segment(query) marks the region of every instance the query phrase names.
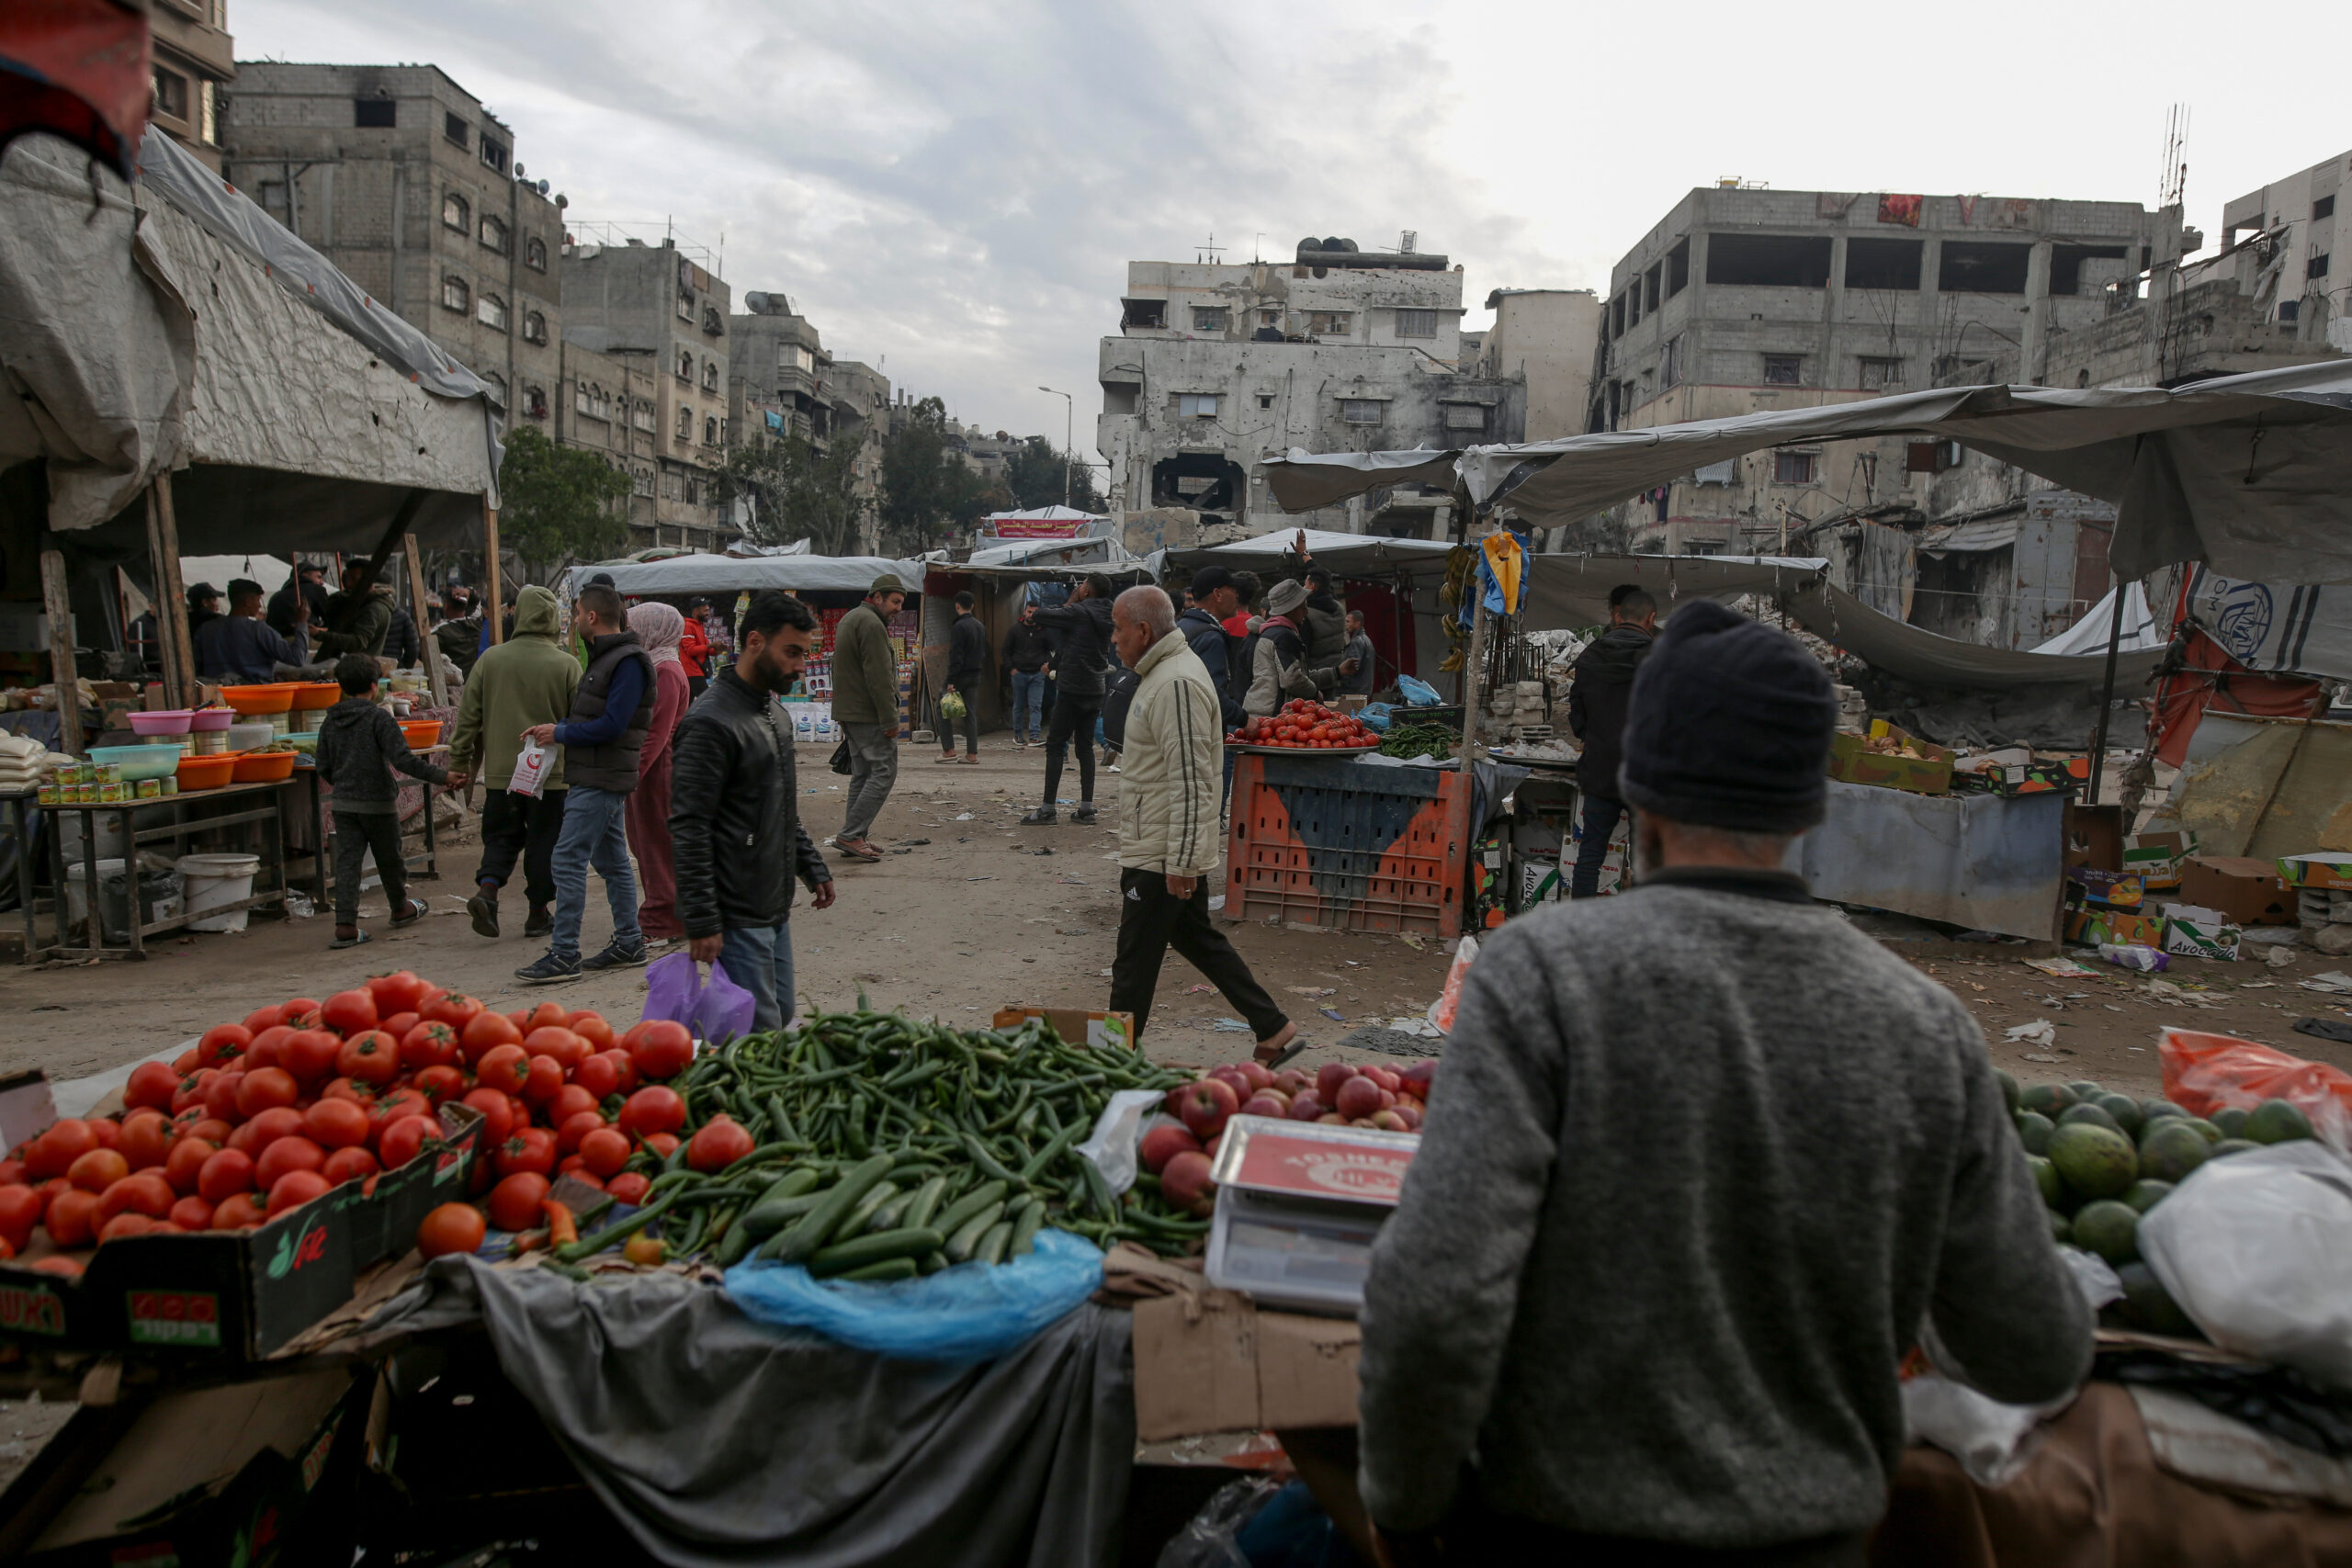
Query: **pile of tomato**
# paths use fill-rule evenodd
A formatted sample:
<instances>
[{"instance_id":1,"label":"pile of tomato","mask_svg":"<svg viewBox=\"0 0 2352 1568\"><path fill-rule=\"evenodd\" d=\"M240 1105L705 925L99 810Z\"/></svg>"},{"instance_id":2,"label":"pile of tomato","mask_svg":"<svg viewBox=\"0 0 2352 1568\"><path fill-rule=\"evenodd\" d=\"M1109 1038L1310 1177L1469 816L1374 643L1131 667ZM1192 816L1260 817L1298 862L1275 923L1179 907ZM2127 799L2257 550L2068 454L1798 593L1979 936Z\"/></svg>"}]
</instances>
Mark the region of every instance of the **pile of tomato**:
<instances>
[{"instance_id":1,"label":"pile of tomato","mask_svg":"<svg viewBox=\"0 0 2352 1568\"><path fill-rule=\"evenodd\" d=\"M1348 750L1379 746L1382 737L1354 716L1342 714L1316 702L1294 698L1275 715L1254 716L1227 738L1228 743L1308 749Z\"/></svg>"},{"instance_id":2,"label":"pile of tomato","mask_svg":"<svg viewBox=\"0 0 2352 1568\"><path fill-rule=\"evenodd\" d=\"M51 1249L33 1267L73 1275L81 1266L65 1253L114 1239L159 1233L247 1230L351 1180L366 1184L441 1146L440 1106L463 1103L483 1117L470 1187L502 1229L520 1231L541 1223L551 1180L568 1173L629 1203L641 1198L650 1178L627 1167L675 1150L688 1113L683 1098L664 1083L692 1062L695 1043L683 1024L650 1020L619 1034L596 1012L550 1003L506 1013L400 970L321 1000L298 997L210 1029L173 1064L145 1063L130 1074L118 1115L60 1120L0 1159L0 1260L24 1253L41 1232ZM481 1213L464 1203L434 1211L419 1238L428 1253L469 1249L482 1239ZM749 1134L718 1120L698 1132L689 1157L719 1169L751 1149Z\"/></svg>"}]
</instances>

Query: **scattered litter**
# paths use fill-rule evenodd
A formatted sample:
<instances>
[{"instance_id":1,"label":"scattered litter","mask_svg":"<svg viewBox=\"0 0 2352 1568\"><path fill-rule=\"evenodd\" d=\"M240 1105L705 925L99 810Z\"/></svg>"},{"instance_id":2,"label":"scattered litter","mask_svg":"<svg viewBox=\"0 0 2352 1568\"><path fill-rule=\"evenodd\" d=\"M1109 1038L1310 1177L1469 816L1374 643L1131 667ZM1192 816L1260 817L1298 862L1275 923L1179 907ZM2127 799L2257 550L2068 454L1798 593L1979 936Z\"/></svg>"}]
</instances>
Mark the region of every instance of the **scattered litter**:
<instances>
[{"instance_id":1,"label":"scattered litter","mask_svg":"<svg viewBox=\"0 0 2352 1568\"><path fill-rule=\"evenodd\" d=\"M1088 885L1083 879L1064 874L1057 879L1061 884L1065 885L1083 886Z\"/></svg>"},{"instance_id":2,"label":"scattered litter","mask_svg":"<svg viewBox=\"0 0 2352 1568\"><path fill-rule=\"evenodd\" d=\"M2161 950L2139 944L2121 944L2103 943L2098 946L2099 956L2105 961L2119 967L2136 972L2151 972L2167 970L2169 965L2169 955Z\"/></svg>"},{"instance_id":3,"label":"scattered litter","mask_svg":"<svg viewBox=\"0 0 2352 1568\"><path fill-rule=\"evenodd\" d=\"M1213 1021L1210 1026L1214 1032L1248 1033L1251 1032L1249 1024L1240 1020L1225 1017L1220 1017ZM1103 974L1108 975L1111 971L1105 970Z\"/></svg>"},{"instance_id":4,"label":"scattered litter","mask_svg":"<svg viewBox=\"0 0 2352 1568\"><path fill-rule=\"evenodd\" d=\"M2047 1064L2055 1064L2063 1060L2060 1056L2043 1054L2028 1052L2021 1054L2021 1059L2026 1061Z\"/></svg>"},{"instance_id":5,"label":"scattered litter","mask_svg":"<svg viewBox=\"0 0 2352 1568\"><path fill-rule=\"evenodd\" d=\"M1387 1026L1374 1024L1361 1027L1340 1040L1339 1045L1408 1057L1424 1058L1441 1055L1442 1036L1423 1018L1402 1018L1390 1021Z\"/></svg>"},{"instance_id":6,"label":"scattered litter","mask_svg":"<svg viewBox=\"0 0 2352 1568\"><path fill-rule=\"evenodd\" d=\"M2053 977L2065 978L2093 976L2096 972L2076 961L2064 956L2021 959L2020 964Z\"/></svg>"},{"instance_id":7,"label":"scattered litter","mask_svg":"<svg viewBox=\"0 0 2352 1568\"><path fill-rule=\"evenodd\" d=\"M979 875L966 878L967 882L973 883L997 879L991 875Z\"/></svg>"},{"instance_id":8,"label":"scattered litter","mask_svg":"<svg viewBox=\"0 0 2352 1568\"><path fill-rule=\"evenodd\" d=\"M2054 1049L2056 1041L2055 1025L2047 1020L2037 1019L2029 1022L2008 1028L2005 1032L2005 1038L2010 1042Z\"/></svg>"},{"instance_id":9,"label":"scattered litter","mask_svg":"<svg viewBox=\"0 0 2352 1568\"><path fill-rule=\"evenodd\" d=\"M1342 1022L1346 1021L1343 1014L1334 1008L1326 1006L1318 1010L1321 1014L1330 1021L1337 1022Z\"/></svg>"},{"instance_id":10,"label":"scattered litter","mask_svg":"<svg viewBox=\"0 0 2352 1568\"><path fill-rule=\"evenodd\" d=\"M1418 951L1426 951L1426 945L1421 938L1416 933L1400 933L1398 940L1407 945Z\"/></svg>"},{"instance_id":11,"label":"scattered litter","mask_svg":"<svg viewBox=\"0 0 2352 1568\"><path fill-rule=\"evenodd\" d=\"M2315 1017L2298 1020L2293 1026L2296 1032L2339 1043L2352 1043L2352 1025Z\"/></svg>"},{"instance_id":12,"label":"scattered litter","mask_svg":"<svg viewBox=\"0 0 2352 1568\"><path fill-rule=\"evenodd\" d=\"M1035 851L1037 856L1052 856L1056 852L1049 846L1044 846Z\"/></svg>"},{"instance_id":13,"label":"scattered litter","mask_svg":"<svg viewBox=\"0 0 2352 1568\"><path fill-rule=\"evenodd\" d=\"M1336 995L1335 987L1289 987L1284 988L1295 994L1312 998L1321 998Z\"/></svg>"},{"instance_id":14,"label":"scattered litter","mask_svg":"<svg viewBox=\"0 0 2352 1568\"><path fill-rule=\"evenodd\" d=\"M2278 982L2267 980L2244 982L2238 989L2278 988Z\"/></svg>"},{"instance_id":15,"label":"scattered litter","mask_svg":"<svg viewBox=\"0 0 2352 1568\"><path fill-rule=\"evenodd\" d=\"M896 855L906 855L911 853L911 850L907 848L894 848L888 852Z\"/></svg>"},{"instance_id":16,"label":"scattered litter","mask_svg":"<svg viewBox=\"0 0 2352 1568\"><path fill-rule=\"evenodd\" d=\"M1187 994L1200 994L1211 992L1215 988L1206 983L1193 985L1188 987Z\"/></svg>"},{"instance_id":17,"label":"scattered litter","mask_svg":"<svg viewBox=\"0 0 2352 1568\"><path fill-rule=\"evenodd\" d=\"M2005 940L2001 933L1982 930L1974 930L1959 933L1954 940L1962 942L1983 943L1991 943L1999 942Z\"/></svg>"},{"instance_id":18,"label":"scattered litter","mask_svg":"<svg viewBox=\"0 0 2352 1568\"><path fill-rule=\"evenodd\" d=\"M960 812L952 819L957 821L967 821L975 819L973 814L969 812Z\"/></svg>"},{"instance_id":19,"label":"scattered litter","mask_svg":"<svg viewBox=\"0 0 2352 1568\"><path fill-rule=\"evenodd\" d=\"M1220 911L1225 908L1226 898L1224 895L1213 895L1208 903L1209 909L1213 912ZM1115 858L1115 856L1110 856L1104 858Z\"/></svg>"},{"instance_id":20,"label":"scattered litter","mask_svg":"<svg viewBox=\"0 0 2352 1568\"><path fill-rule=\"evenodd\" d=\"M2121 1013L2127 1010L2115 1004L2101 1004L2109 1010L2114 1011Z\"/></svg>"},{"instance_id":21,"label":"scattered litter","mask_svg":"<svg viewBox=\"0 0 2352 1568\"><path fill-rule=\"evenodd\" d=\"M2295 955L2290 947L2272 945L2265 950L2265 962L2269 967L2276 968L2285 967L2293 964Z\"/></svg>"},{"instance_id":22,"label":"scattered litter","mask_svg":"<svg viewBox=\"0 0 2352 1568\"><path fill-rule=\"evenodd\" d=\"M918 847L930 845L932 841L928 837L901 840L902 844Z\"/></svg>"},{"instance_id":23,"label":"scattered litter","mask_svg":"<svg viewBox=\"0 0 2352 1568\"><path fill-rule=\"evenodd\" d=\"M309 897L300 892L290 891L286 894L284 905L287 913L290 918L300 919L313 918L316 913L316 908Z\"/></svg>"},{"instance_id":24,"label":"scattered litter","mask_svg":"<svg viewBox=\"0 0 2352 1568\"><path fill-rule=\"evenodd\" d=\"M2352 976L2343 971L2331 971L2300 981L2299 986L2306 990L2326 994L2352 994Z\"/></svg>"},{"instance_id":25,"label":"scattered litter","mask_svg":"<svg viewBox=\"0 0 2352 1568\"><path fill-rule=\"evenodd\" d=\"M1107 977L1114 976L1114 969L1106 967L1097 972L1099 976Z\"/></svg>"},{"instance_id":26,"label":"scattered litter","mask_svg":"<svg viewBox=\"0 0 2352 1568\"><path fill-rule=\"evenodd\" d=\"M51 1004L37 1006L28 1010L35 1012L62 1012L70 1010L66 1006Z\"/></svg>"}]
</instances>

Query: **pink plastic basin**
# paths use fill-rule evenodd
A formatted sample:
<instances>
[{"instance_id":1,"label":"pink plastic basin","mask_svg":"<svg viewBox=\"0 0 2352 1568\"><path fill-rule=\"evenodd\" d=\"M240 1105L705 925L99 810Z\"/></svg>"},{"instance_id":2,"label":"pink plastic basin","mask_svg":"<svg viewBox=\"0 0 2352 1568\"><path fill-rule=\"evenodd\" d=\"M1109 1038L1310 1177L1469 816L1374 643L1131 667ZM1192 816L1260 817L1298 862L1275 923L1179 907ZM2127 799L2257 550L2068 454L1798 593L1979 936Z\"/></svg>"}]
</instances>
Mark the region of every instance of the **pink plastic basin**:
<instances>
[{"instance_id":1,"label":"pink plastic basin","mask_svg":"<svg viewBox=\"0 0 2352 1568\"><path fill-rule=\"evenodd\" d=\"M144 736L171 736L186 734L190 732L193 710L159 710L155 711L134 711L128 716L130 727L134 733Z\"/></svg>"},{"instance_id":2,"label":"pink plastic basin","mask_svg":"<svg viewBox=\"0 0 2352 1568\"><path fill-rule=\"evenodd\" d=\"M194 711L190 716L190 729L199 732L226 730L238 717L236 711L228 707L208 708Z\"/></svg>"}]
</instances>

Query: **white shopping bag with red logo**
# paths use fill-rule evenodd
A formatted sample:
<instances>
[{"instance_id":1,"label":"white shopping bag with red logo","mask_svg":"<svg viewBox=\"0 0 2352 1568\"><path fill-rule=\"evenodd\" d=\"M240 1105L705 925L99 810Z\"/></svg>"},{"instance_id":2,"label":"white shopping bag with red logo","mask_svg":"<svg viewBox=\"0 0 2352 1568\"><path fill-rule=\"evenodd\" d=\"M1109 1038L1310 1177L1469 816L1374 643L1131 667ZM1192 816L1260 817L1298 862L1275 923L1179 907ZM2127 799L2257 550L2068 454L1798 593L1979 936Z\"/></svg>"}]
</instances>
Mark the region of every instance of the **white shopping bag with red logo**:
<instances>
[{"instance_id":1,"label":"white shopping bag with red logo","mask_svg":"<svg viewBox=\"0 0 2352 1568\"><path fill-rule=\"evenodd\" d=\"M551 750L534 740L525 742L517 756L513 773L507 787L511 792L537 798L542 795L552 760Z\"/></svg>"}]
</instances>

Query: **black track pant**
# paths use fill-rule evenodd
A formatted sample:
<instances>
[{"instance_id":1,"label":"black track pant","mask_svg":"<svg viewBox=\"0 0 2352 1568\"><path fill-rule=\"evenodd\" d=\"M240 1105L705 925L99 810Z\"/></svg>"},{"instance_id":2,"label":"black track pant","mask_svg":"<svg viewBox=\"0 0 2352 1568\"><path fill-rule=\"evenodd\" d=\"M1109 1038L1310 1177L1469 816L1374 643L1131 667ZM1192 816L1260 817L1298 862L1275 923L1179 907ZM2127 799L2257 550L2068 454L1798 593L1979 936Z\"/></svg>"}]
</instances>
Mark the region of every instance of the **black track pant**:
<instances>
[{"instance_id":1,"label":"black track pant","mask_svg":"<svg viewBox=\"0 0 2352 1568\"><path fill-rule=\"evenodd\" d=\"M1044 804L1050 808L1056 804L1067 750L1076 744L1082 802L1091 803L1093 795L1095 759L1091 742L1094 722L1102 708L1101 695L1076 696L1065 692L1058 694L1051 714L1046 740L1047 752L1045 780Z\"/></svg>"},{"instance_id":2,"label":"black track pant","mask_svg":"<svg viewBox=\"0 0 2352 1568\"><path fill-rule=\"evenodd\" d=\"M1197 879L1192 897L1181 899L1169 893L1166 877L1158 872L1121 869L1121 916L1114 967L1110 1009L1134 1014L1138 1038L1144 1032L1166 953L1171 947L1213 984L1250 1026L1255 1038L1262 1041L1279 1032L1288 1019L1254 977L1243 958L1210 919L1208 876Z\"/></svg>"}]
</instances>

